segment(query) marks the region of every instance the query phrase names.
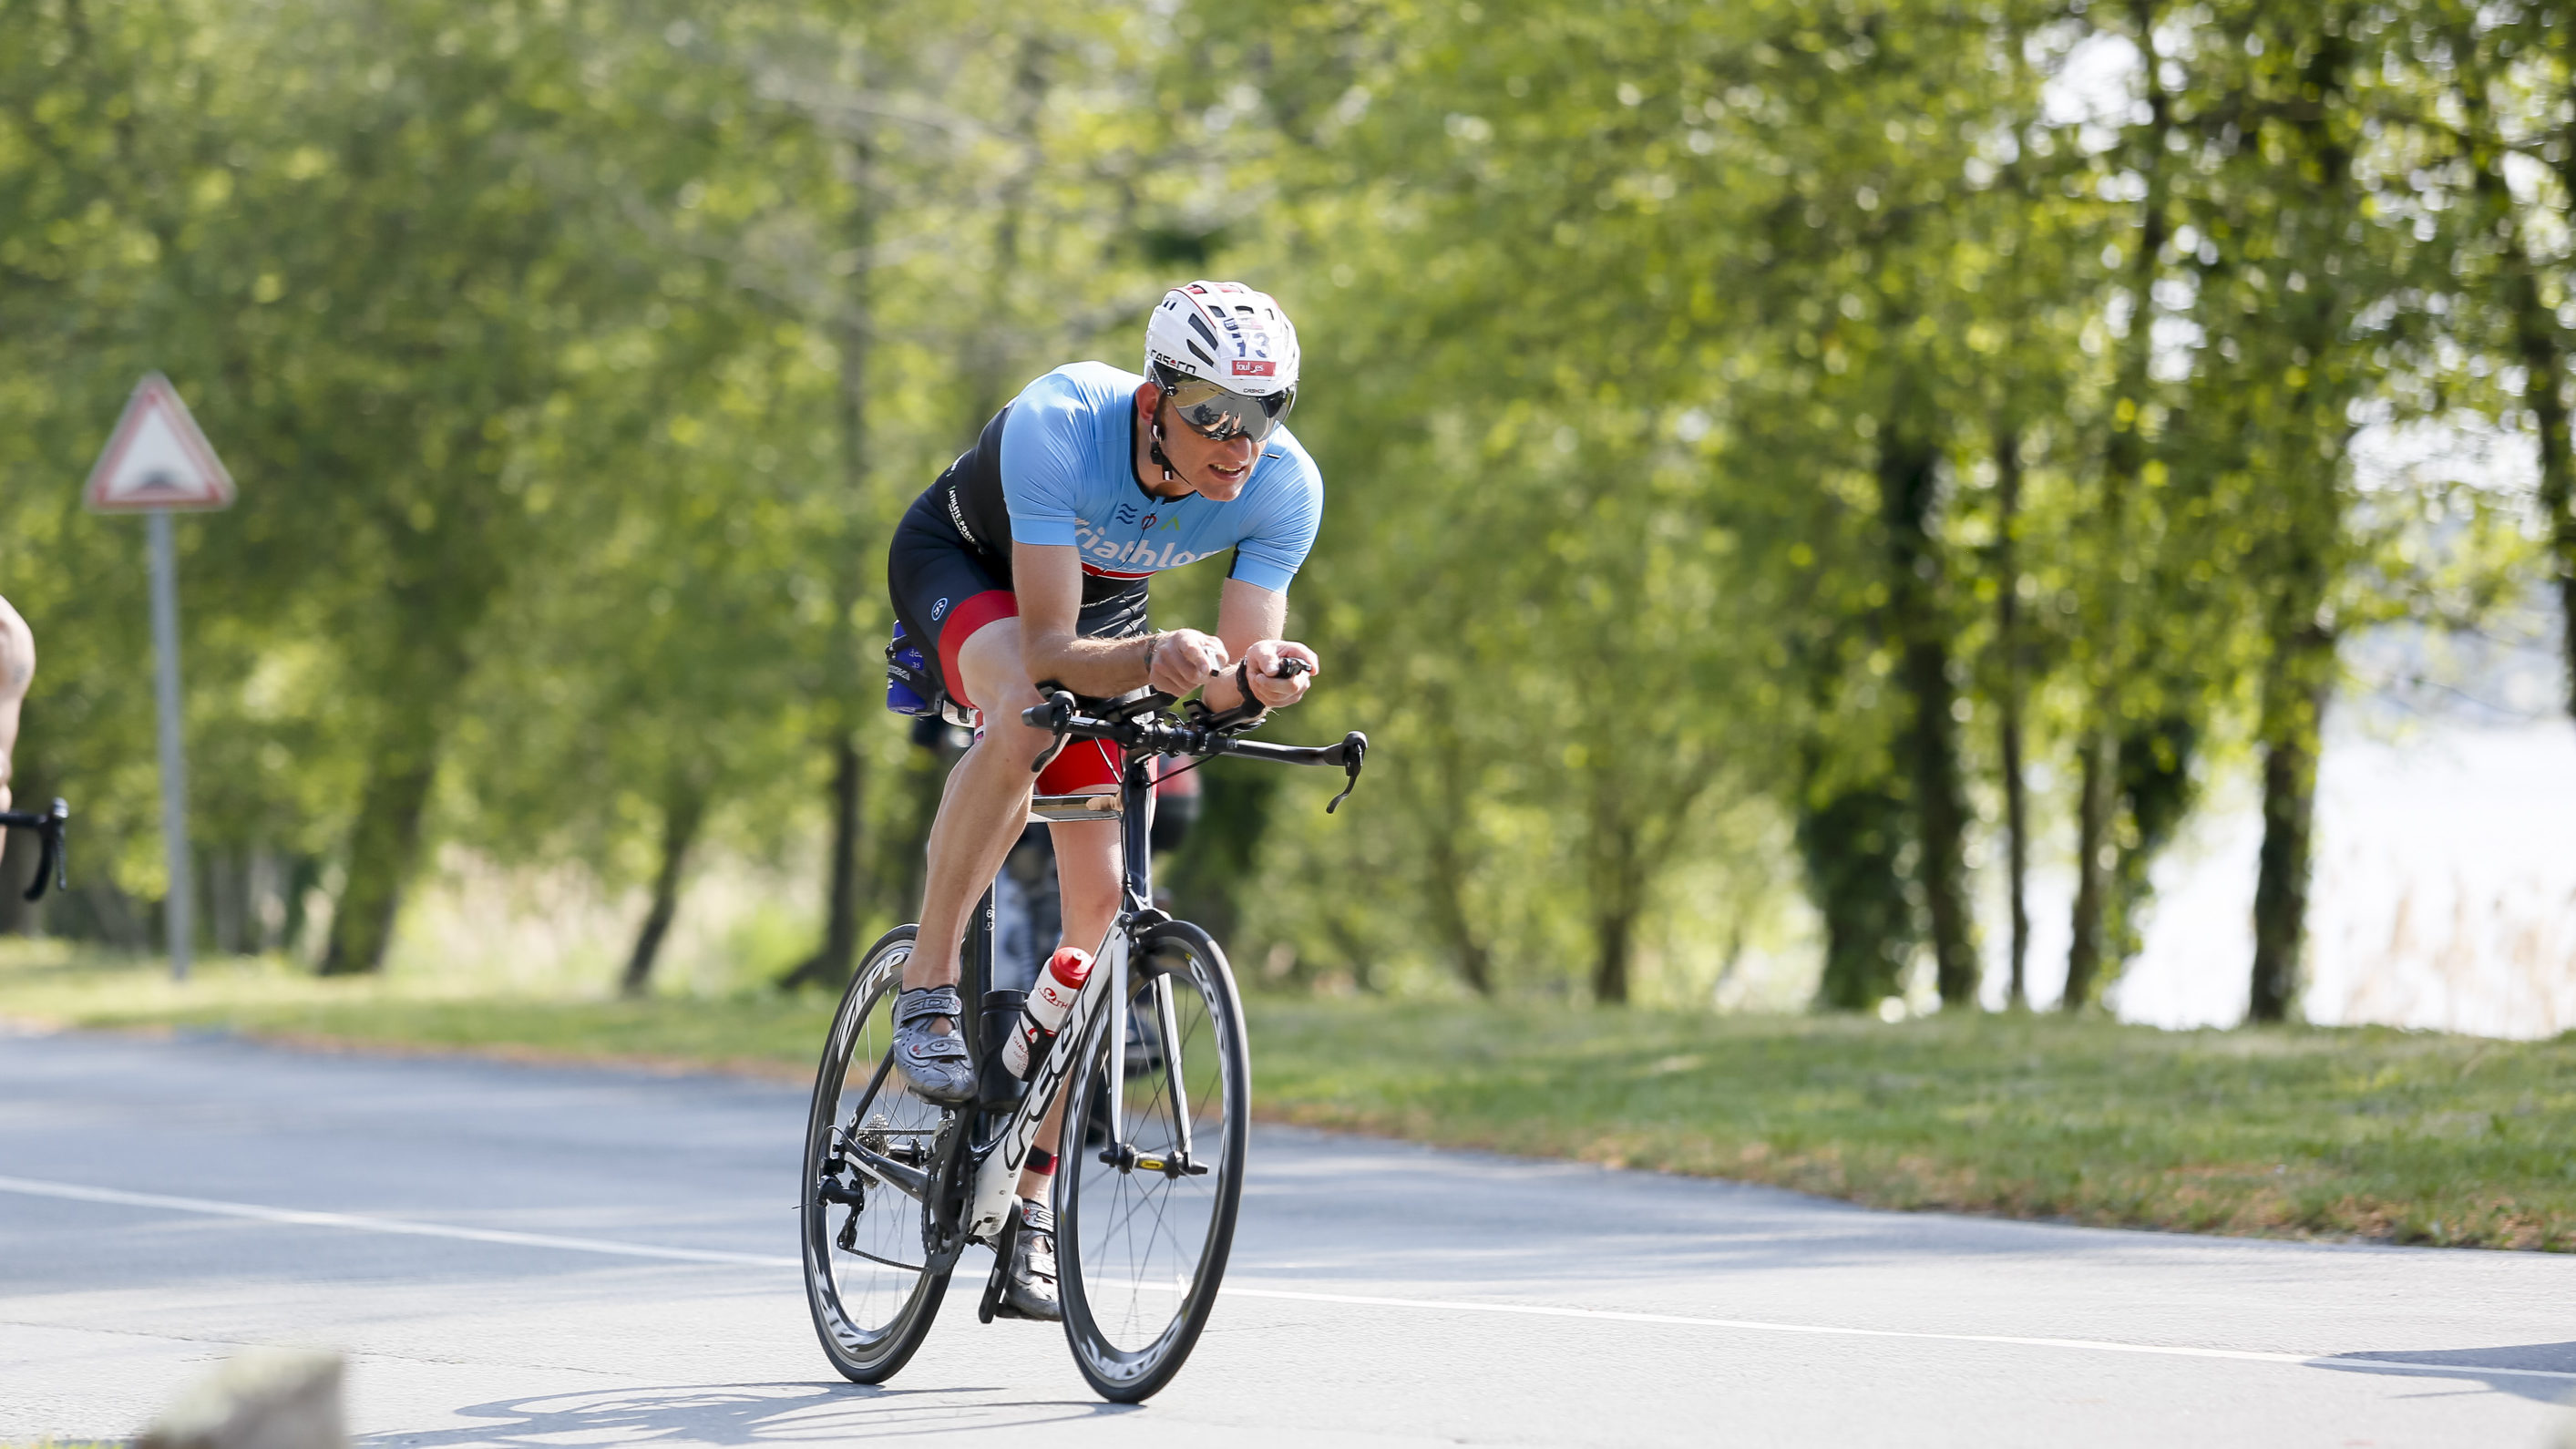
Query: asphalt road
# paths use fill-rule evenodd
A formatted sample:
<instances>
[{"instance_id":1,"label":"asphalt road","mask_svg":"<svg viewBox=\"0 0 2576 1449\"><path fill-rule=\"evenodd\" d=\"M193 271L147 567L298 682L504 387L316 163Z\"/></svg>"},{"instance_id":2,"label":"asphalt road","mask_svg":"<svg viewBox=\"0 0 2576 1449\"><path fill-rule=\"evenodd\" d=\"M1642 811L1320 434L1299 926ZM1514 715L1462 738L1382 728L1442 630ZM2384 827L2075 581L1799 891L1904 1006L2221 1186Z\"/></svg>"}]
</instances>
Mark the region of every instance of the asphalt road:
<instances>
[{"instance_id":1,"label":"asphalt road","mask_svg":"<svg viewBox=\"0 0 2576 1449\"><path fill-rule=\"evenodd\" d=\"M1051 1325L974 1322L971 1298L953 1302L913 1365L884 1389L840 1382L815 1346L793 1268L793 1181L803 1093L743 1080L298 1053L230 1041L0 1035L0 1442L131 1435L180 1384L243 1344L323 1345L349 1353L352 1425L368 1444L417 1446L814 1443L893 1438L1060 1444L1598 1444L2342 1446L2555 1444L2576 1387L2576 1258L2225 1240L1867 1211L1775 1191L1266 1129L1257 1135L1234 1268L1212 1327L1173 1388L1137 1410L1094 1401ZM977 1252L958 1273L961 1294L982 1278Z\"/></svg>"}]
</instances>

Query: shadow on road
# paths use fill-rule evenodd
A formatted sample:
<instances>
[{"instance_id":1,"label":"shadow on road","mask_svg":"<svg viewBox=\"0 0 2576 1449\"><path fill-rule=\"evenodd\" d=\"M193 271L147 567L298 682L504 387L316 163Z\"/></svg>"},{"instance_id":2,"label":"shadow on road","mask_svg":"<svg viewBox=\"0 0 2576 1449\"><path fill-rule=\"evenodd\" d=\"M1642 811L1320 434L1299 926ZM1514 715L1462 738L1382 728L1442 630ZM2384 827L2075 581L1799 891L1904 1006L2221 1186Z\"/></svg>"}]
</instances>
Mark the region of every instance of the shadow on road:
<instances>
[{"instance_id":1,"label":"shadow on road","mask_svg":"<svg viewBox=\"0 0 2576 1449\"><path fill-rule=\"evenodd\" d=\"M371 1449L457 1449L488 1445L546 1446L638 1440L726 1445L842 1441L895 1431L915 1435L1032 1427L1137 1411L1135 1407L1085 1400L973 1399L960 1403L960 1396L1006 1393L999 1388L954 1387L911 1391L833 1382L807 1382L642 1388L500 1400L458 1409L458 1416L477 1422L447 1430L361 1436L356 1442Z\"/></svg>"},{"instance_id":2,"label":"shadow on road","mask_svg":"<svg viewBox=\"0 0 2576 1449\"><path fill-rule=\"evenodd\" d=\"M2488 1389L2548 1404L2568 1404L2576 1400L2576 1379L2537 1377L2517 1370L2576 1375L2576 1341L2449 1350L2397 1351L2362 1351L2338 1354L2314 1366L2357 1373L2400 1373L2419 1376L2469 1379L2484 1384Z\"/></svg>"}]
</instances>

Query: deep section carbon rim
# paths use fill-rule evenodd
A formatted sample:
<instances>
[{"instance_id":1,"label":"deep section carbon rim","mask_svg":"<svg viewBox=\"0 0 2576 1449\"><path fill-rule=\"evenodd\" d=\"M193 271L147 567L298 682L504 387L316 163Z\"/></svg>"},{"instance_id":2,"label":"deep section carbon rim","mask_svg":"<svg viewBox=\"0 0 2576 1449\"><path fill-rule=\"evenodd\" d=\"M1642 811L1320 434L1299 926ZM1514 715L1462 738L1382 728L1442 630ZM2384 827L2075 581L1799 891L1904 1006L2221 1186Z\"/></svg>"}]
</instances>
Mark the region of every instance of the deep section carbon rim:
<instances>
[{"instance_id":1,"label":"deep section carbon rim","mask_svg":"<svg viewBox=\"0 0 2576 1449\"><path fill-rule=\"evenodd\" d=\"M884 1162L929 1171L946 1114L912 1094L886 1065L891 1047L893 1000L912 947L913 928L905 925L878 941L864 957L834 1019L814 1088L804 1156L801 1233L807 1294L818 1336L837 1370L857 1382L878 1382L896 1372L917 1348L935 1316L949 1273L931 1270L924 1242L922 1202L899 1188Z\"/></svg>"},{"instance_id":2,"label":"deep section carbon rim","mask_svg":"<svg viewBox=\"0 0 2576 1449\"><path fill-rule=\"evenodd\" d=\"M1222 954L1205 933L1184 923L1167 923L1146 935L1131 970L1123 1100L1117 1134L1107 1131L1111 1017L1104 1011L1085 1049L1066 1119L1068 1138L1081 1131L1081 1147L1064 1153L1057 1186L1058 1242L1067 1335L1080 1370L1103 1397L1133 1403L1161 1389L1184 1362L1213 1308L1236 1221L1248 1124L1249 1070L1241 1015Z\"/></svg>"}]
</instances>

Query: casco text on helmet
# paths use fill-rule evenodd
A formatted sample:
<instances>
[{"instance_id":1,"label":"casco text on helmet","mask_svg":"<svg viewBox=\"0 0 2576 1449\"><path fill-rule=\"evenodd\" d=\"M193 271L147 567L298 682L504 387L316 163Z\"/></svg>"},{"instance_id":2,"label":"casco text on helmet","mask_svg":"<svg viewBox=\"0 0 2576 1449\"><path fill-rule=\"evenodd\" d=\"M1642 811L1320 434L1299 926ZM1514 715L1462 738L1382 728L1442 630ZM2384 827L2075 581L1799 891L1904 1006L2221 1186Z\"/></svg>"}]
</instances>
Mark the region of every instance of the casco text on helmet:
<instances>
[{"instance_id":1,"label":"casco text on helmet","mask_svg":"<svg viewBox=\"0 0 2576 1449\"><path fill-rule=\"evenodd\" d=\"M1148 318L1145 371L1152 376L1158 364L1252 398L1294 391L1298 381L1300 354L1294 327L1273 297L1239 283L1200 280L1170 290Z\"/></svg>"}]
</instances>

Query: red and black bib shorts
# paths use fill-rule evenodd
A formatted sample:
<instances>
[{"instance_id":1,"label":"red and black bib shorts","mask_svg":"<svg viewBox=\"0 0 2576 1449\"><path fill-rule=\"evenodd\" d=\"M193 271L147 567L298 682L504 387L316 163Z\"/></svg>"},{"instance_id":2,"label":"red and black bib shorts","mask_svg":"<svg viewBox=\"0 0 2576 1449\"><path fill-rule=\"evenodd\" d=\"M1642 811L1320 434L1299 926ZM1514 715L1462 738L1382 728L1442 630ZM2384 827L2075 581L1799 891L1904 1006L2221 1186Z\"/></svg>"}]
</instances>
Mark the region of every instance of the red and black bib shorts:
<instances>
[{"instance_id":1,"label":"red and black bib shorts","mask_svg":"<svg viewBox=\"0 0 2576 1449\"><path fill-rule=\"evenodd\" d=\"M954 467L909 507L897 528L889 550L888 575L892 605L908 639L919 647L948 697L966 708L981 708L964 693L957 664L961 649L976 632L1018 614L1005 539L998 550L986 547L965 532L967 513L959 504L960 481ZM1131 638L1150 632L1147 581L1086 575L1076 631L1085 638ZM1086 793L1118 784L1121 752L1104 741L1071 742L1040 775L1035 785L1040 794Z\"/></svg>"}]
</instances>

